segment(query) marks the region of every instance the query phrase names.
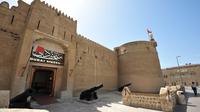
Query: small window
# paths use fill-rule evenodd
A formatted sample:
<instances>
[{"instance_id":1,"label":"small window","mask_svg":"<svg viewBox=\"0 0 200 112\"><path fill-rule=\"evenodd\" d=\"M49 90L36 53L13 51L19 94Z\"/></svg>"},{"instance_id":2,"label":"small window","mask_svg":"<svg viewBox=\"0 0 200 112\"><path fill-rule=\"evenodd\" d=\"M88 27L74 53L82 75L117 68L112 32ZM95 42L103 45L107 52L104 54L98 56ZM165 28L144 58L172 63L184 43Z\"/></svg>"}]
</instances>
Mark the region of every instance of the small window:
<instances>
[{"instance_id":1,"label":"small window","mask_svg":"<svg viewBox=\"0 0 200 112\"><path fill-rule=\"evenodd\" d=\"M78 47L78 43L76 43L76 50Z\"/></svg>"},{"instance_id":2,"label":"small window","mask_svg":"<svg viewBox=\"0 0 200 112\"><path fill-rule=\"evenodd\" d=\"M11 20L11 24L13 24L15 16L13 15Z\"/></svg>"},{"instance_id":3,"label":"small window","mask_svg":"<svg viewBox=\"0 0 200 112\"><path fill-rule=\"evenodd\" d=\"M73 35L71 35L71 43L73 39Z\"/></svg>"},{"instance_id":4,"label":"small window","mask_svg":"<svg viewBox=\"0 0 200 112\"><path fill-rule=\"evenodd\" d=\"M52 33L53 36L54 32L55 27L53 26Z\"/></svg>"},{"instance_id":5,"label":"small window","mask_svg":"<svg viewBox=\"0 0 200 112\"><path fill-rule=\"evenodd\" d=\"M65 39L66 33L66 31L64 31L64 38L62 39Z\"/></svg>"},{"instance_id":6,"label":"small window","mask_svg":"<svg viewBox=\"0 0 200 112\"><path fill-rule=\"evenodd\" d=\"M40 19L38 22L37 29L39 29L40 25Z\"/></svg>"}]
</instances>

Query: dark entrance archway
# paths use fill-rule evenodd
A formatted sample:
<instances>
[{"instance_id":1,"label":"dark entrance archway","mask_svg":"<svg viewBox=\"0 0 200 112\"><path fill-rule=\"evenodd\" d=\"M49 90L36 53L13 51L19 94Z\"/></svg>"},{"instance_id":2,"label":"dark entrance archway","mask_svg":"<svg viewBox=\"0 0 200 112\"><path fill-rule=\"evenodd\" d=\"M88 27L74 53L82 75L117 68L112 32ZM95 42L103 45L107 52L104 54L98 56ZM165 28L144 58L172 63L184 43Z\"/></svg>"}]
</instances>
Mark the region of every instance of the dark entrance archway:
<instances>
[{"instance_id":1,"label":"dark entrance archway","mask_svg":"<svg viewBox=\"0 0 200 112\"><path fill-rule=\"evenodd\" d=\"M45 96L43 95L49 96L53 96L53 92L54 76L54 72L53 70L45 69L36 69L33 74L32 82L31 84L31 88L35 89L36 91L36 95L38 95Z\"/></svg>"}]
</instances>

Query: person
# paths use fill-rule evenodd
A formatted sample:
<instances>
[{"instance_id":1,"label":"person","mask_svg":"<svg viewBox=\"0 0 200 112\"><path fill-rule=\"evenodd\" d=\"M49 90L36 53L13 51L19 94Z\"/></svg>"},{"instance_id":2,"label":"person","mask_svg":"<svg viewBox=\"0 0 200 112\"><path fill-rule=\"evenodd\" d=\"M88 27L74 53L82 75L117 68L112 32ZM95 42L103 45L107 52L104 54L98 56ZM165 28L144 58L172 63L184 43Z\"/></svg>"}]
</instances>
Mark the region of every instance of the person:
<instances>
[{"instance_id":1,"label":"person","mask_svg":"<svg viewBox=\"0 0 200 112\"><path fill-rule=\"evenodd\" d=\"M197 96L197 88L195 83L193 82L192 81L192 86L191 87L193 91L195 96Z\"/></svg>"}]
</instances>

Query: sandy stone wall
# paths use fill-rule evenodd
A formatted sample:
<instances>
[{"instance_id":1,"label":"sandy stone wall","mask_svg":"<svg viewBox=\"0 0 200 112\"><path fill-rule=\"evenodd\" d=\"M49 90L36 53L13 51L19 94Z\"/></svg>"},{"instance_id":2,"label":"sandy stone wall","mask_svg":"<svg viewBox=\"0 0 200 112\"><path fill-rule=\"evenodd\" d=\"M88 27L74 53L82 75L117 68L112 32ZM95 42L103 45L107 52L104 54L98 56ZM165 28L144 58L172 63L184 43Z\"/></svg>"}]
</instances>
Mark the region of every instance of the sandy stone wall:
<instances>
[{"instance_id":1,"label":"sandy stone wall","mask_svg":"<svg viewBox=\"0 0 200 112\"><path fill-rule=\"evenodd\" d=\"M165 112L174 112L174 109L177 103L177 101L176 103L177 97L176 92L181 89L179 87L179 90L176 86L172 91L171 87L162 87L160 90L159 94L141 93L135 93L130 91L128 87L125 87L122 92L122 98L123 104L131 106L141 107L145 108L149 108L159 110L161 110Z\"/></svg>"},{"instance_id":2,"label":"sandy stone wall","mask_svg":"<svg viewBox=\"0 0 200 112\"><path fill-rule=\"evenodd\" d=\"M1 22L0 27L5 29L15 34L19 34L19 35L23 32L27 16L29 9L29 5L24 2L20 0L18 2L18 6L12 6L9 10L9 7L5 7L1 2L0 9L0 20Z\"/></svg>"},{"instance_id":3,"label":"sandy stone wall","mask_svg":"<svg viewBox=\"0 0 200 112\"><path fill-rule=\"evenodd\" d=\"M131 91L138 92L143 92L158 93L160 88L162 85L162 77L160 65L158 55L156 49L156 42L154 41L137 41L135 42L131 42L123 45L116 49L118 53L119 67L119 79L120 85L123 85L128 83L132 83L132 85L130 87Z\"/></svg>"},{"instance_id":4,"label":"sandy stone wall","mask_svg":"<svg viewBox=\"0 0 200 112\"><path fill-rule=\"evenodd\" d=\"M116 88L117 88L117 80L118 76L117 69L117 55L112 51L98 44L79 35L77 37L77 41L76 45L77 51L76 59L77 65L75 69L75 92L79 93L79 92L83 90L94 86L98 84L103 83L104 87L101 89L106 90L112 90Z\"/></svg>"},{"instance_id":5,"label":"sandy stone wall","mask_svg":"<svg viewBox=\"0 0 200 112\"><path fill-rule=\"evenodd\" d=\"M163 69L162 70L164 80L166 85L175 85L182 84L188 86L190 86L192 82L195 82L198 86L200 83L200 66L199 64L196 64L192 65L187 65L178 67L174 67Z\"/></svg>"},{"instance_id":6,"label":"sandy stone wall","mask_svg":"<svg viewBox=\"0 0 200 112\"><path fill-rule=\"evenodd\" d=\"M27 4L21 1L19 1L18 4L19 5L18 7L14 7L14 5L10 10L9 8L9 4L5 2L2 2L0 5L0 22L1 20L0 29L0 45L1 45L0 49L1 53L0 58L0 80L1 84L0 85L0 89L10 89L11 75L12 77L13 72L13 68L15 61L19 40L21 38L21 34L23 30L25 18L27 15L27 11L29 7Z\"/></svg>"},{"instance_id":7,"label":"sandy stone wall","mask_svg":"<svg viewBox=\"0 0 200 112\"><path fill-rule=\"evenodd\" d=\"M71 18L66 15L57 9L50 5L44 2L40 2L39 0L34 0L36 1L32 2L30 12L31 10L31 16L29 22L29 27L32 29L36 29L47 34L53 35L54 36L60 39L62 39L70 41L74 34L75 36L76 30L77 22L75 21Z\"/></svg>"},{"instance_id":8,"label":"sandy stone wall","mask_svg":"<svg viewBox=\"0 0 200 112\"><path fill-rule=\"evenodd\" d=\"M6 30L6 33L4 29L0 29L0 45L1 45L0 49L1 53L0 58L0 84L1 82L0 86L0 90L3 89L9 89L10 87L10 83L8 83L12 80L10 80L11 76L12 76L13 64L15 60L15 56L17 47L19 40L19 38L17 38L13 37L11 33L10 32Z\"/></svg>"},{"instance_id":9,"label":"sandy stone wall","mask_svg":"<svg viewBox=\"0 0 200 112\"><path fill-rule=\"evenodd\" d=\"M9 106L10 95L10 91L8 90L0 90L0 108L8 108Z\"/></svg>"}]
</instances>

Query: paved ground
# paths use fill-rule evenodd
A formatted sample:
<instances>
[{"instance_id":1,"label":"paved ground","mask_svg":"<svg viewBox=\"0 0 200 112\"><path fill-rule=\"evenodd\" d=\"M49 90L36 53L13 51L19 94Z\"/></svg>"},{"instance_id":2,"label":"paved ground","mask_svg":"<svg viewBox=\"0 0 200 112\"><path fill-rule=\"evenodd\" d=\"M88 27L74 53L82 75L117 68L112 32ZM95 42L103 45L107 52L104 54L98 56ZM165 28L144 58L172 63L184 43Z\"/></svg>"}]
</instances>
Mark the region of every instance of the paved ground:
<instances>
[{"instance_id":1,"label":"paved ground","mask_svg":"<svg viewBox=\"0 0 200 112\"><path fill-rule=\"evenodd\" d=\"M198 88L198 95L196 96L194 96L194 94L190 87L186 87L186 95L187 105L177 105L177 107L175 111L176 112L200 112L200 88Z\"/></svg>"},{"instance_id":2,"label":"paved ground","mask_svg":"<svg viewBox=\"0 0 200 112\"><path fill-rule=\"evenodd\" d=\"M58 103L53 104L49 105L39 106L35 106L35 108L42 109L46 109L50 111L51 112L162 112L160 111L152 110L148 109L132 107L122 105L121 99L121 95L117 92L114 92L110 93L102 95L99 96L99 100L93 103L89 104L80 102L77 98L65 101L61 101ZM177 105L175 111L176 112L200 112L200 94L197 95L199 96L194 96L192 90L191 91L190 87L186 87L186 95L187 105ZM200 89L198 89L198 93L200 93Z\"/></svg>"},{"instance_id":3,"label":"paved ground","mask_svg":"<svg viewBox=\"0 0 200 112\"><path fill-rule=\"evenodd\" d=\"M36 107L42 109L46 109L50 111L51 112L160 112L162 111L157 111L148 109L140 108L136 108L123 105L121 101L121 95L117 92L114 92L110 93L102 95L99 96L99 100L94 103L89 104L83 103L76 99L65 101L59 103L43 106Z\"/></svg>"},{"instance_id":4,"label":"paved ground","mask_svg":"<svg viewBox=\"0 0 200 112\"><path fill-rule=\"evenodd\" d=\"M0 112L50 112L46 110L42 110L40 109L41 110L35 109L4 109L0 108Z\"/></svg>"}]
</instances>

